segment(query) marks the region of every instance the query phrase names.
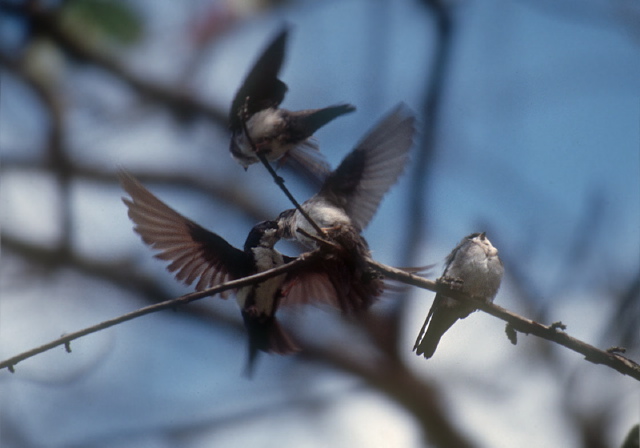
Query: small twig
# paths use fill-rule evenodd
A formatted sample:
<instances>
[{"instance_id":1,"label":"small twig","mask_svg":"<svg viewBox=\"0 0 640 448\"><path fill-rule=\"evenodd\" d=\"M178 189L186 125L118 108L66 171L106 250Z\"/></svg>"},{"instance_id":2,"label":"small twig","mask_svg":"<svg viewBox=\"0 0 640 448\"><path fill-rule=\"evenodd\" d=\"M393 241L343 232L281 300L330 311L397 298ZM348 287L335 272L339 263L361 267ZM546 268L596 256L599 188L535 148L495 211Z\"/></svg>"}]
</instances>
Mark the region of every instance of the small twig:
<instances>
[{"instance_id":1,"label":"small twig","mask_svg":"<svg viewBox=\"0 0 640 448\"><path fill-rule=\"evenodd\" d=\"M325 233L306 212L290 192L285 185L282 177L278 175L269 162L264 154L258 150L249 133L246 122L247 112L246 113L248 97L245 100L245 105L243 109L239 114L240 121L246 138L252 150L256 155L271 175L276 183L294 206L314 229L320 235L326 237Z\"/></svg>"},{"instance_id":2,"label":"small twig","mask_svg":"<svg viewBox=\"0 0 640 448\"><path fill-rule=\"evenodd\" d=\"M74 340L136 318L159 311L173 308L228 290L261 282L267 279L289 271L309 262L319 255L320 251L315 250L285 265L250 276L224 283L215 287L181 296L177 298L148 306L75 332L66 334L55 340L0 362L0 369L7 368L12 374L15 370L15 364L59 346L65 346L66 350L70 352L70 342Z\"/></svg>"}]
</instances>

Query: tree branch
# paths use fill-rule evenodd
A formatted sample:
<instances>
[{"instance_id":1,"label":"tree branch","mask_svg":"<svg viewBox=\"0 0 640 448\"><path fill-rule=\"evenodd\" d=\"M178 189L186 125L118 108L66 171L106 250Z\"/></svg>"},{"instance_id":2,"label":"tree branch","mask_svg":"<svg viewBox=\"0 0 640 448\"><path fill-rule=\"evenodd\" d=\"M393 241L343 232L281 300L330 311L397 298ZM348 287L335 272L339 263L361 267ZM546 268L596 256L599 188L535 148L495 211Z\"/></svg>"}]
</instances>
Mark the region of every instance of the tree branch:
<instances>
[{"instance_id":1,"label":"tree branch","mask_svg":"<svg viewBox=\"0 0 640 448\"><path fill-rule=\"evenodd\" d=\"M468 297L460 292L453 290L446 285L437 283L382 264L369 259L370 266L392 279L415 286L443 294L454 299L469 303L475 307L508 323L508 328L527 334L531 334L558 344L585 356L586 360L596 364L605 365L621 373L640 381L640 365L630 359L619 354L617 350L603 350L570 336L563 331L565 326L558 322L548 325L544 325L518 315L506 309L492 303L487 303Z\"/></svg>"},{"instance_id":2,"label":"tree branch","mask_svg":"<svg viewBox=\"0 0 640 448\"><path fill-rule=\"evenodd\" d=\"M56 347L64 345L69 353L70 349L70 342L85 336L136 318L159 311L187 304L193 301L214 295L224 291L258 283L275 276L285 273L309 263L320 255L319 249L314 251L304 254L288 264L253 275L236 280L227 282L212 288L188 294L156 304L141 308L137 310L66 335L50 342L0 362L0 369L6 368L14 373L14 366L20 362Z\"/></svg>"},{"instance_id":3,"label":"tree branch","mask_svg":"<svg viewBox=\"0 0 640 448\"><path fill-rule=\"evenodd\" d=\"M619 354L617 350L602 350L570 336L564 332L564 326L560 323L544 325L518 315L495 304L482 302L471 298L447 286L377 262L369 259L369 265L391 279L424 289L444 294L452 298L466 302L483 311L508 323L508 328L527 334L532 334L563 346L584 355L585 359L595 364L602 364L640 381L640 365L630 359ZM185 304L228 290L257 283L299 267L311 261L322 254L322 249L316 249L285 265L251 276L225 283L213 288L189 294L136 310L121 316L64 336L41 346L0 362L0 369L7 368L12 372L17 363L61 345L67 346L72 341L84 336L151 313Z\"/></svg>"}]
</instances>

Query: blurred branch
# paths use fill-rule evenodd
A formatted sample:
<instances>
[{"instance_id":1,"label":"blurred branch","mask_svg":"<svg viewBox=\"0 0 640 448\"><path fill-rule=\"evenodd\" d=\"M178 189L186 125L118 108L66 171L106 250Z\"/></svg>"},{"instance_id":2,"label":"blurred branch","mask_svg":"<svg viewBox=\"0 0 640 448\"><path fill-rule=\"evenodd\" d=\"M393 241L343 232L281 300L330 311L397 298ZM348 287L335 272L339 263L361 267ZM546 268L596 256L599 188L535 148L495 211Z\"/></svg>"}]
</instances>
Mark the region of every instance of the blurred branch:
<instances>
[{"instance_id":1,"label":"blurred branch","mask_svg":"<svg viewBox=\"0 0 640 448\"><path fill-rule=\"evenodd\" d=\"M0 64L25 82L28 87L32 90L40 101L47 115L49 122L46 139L47 143L47 162L52 167L60 188L60 193L62 208L60 227L62 236L58 244L60 252L67 251L71 244L72 217L73 217L70 194L71 175L69 170L70 162L65 150L64 141L65 128L63 100L53 87L47 80L32 73L25 67L22 61L14 60L0 51Z\"/></svg>"},{"instance_id":2,"label":"blurred branch","mask_svg":"<svg viewBox=\"0 0 640 448\"><path fill-rule=\"evenodd\" d=\"M358 361L349 350L347 345L339 347L304 347L301 357L311 355L331 364L364 380L375 389L384 393L409 411L413 413L421 427L426 438L436 446L446 448L450 447L465 448L470 448L476 445L461 435L459 430L453 426L450 420L446 416L436 388L432 387L414 374L401 363L393 362L386 362L389 358L384 358L375 363L374 368L366 362Z\"/></svg>"},{"instance_id":3,"label":"blurred branch","mask_svg":"<svg viewBox=\"0 0 640 448\"><path fill-rule=\"evenodd\" d=\"M423 0L424 5L431 11L435 24L434 54L431 64L431 69L424 95L422 133L422 140L416 156L412 163L412 168L409 197L407 209L405 240L403 244L405 259L404 263L408 265L416 264L417 254L425 235L426 223L426 215L425 211L428 207L428 194L426 188L430 177L429 173L435 153L435 139L443 92L448 74L449 64L451 57L453 36L454 32L451 13L445 1L437 0Z\"/></svg>"},{"instance_id":4,"label":"blurred branch","mask_svg":"<svg viewBox=\"0 0 640 448\"><path fill-rule=\"evenodd\" d=\"M64 27L58 12L44 9L39 2L26 2L26 4L16 5L3 0L0 4L1 9L10 9L13 14L23 14L31 23L34 30L43 35L48 37L67 53L77 60L86 63L90 63L104 70L119 79L141 95L158 103L166 106L179 117L189 119L202 116L221 126L226 128L227 120L227 113L213 107L197 98L192 97L188 92L173 89L152 81L147 77L140 76L132 72L123 64L106 53L95 48L79 35L71 32Z\"/></svg>"},{"instance_id":5,"label":"blurred branch","mask_svg":"<svg viewBox=\"0 0 640 448\"><path fill-rule=\"evenodd\" d=\"M75 254L71 251L61 251L56 248L51 249L2 234L2 249L16 253L48 269L59 269L63 267L70 267L86 275L105 280L120 286L132 289L143 295L160 300L167 298L167 294L150 276L136 275L130 267L130 262L120 260L112 263L97 262Z\"/></svg>"},{"instance_id":6,"label":"blurred branch","mask_svg":"<svg viewBox=\"0 0 640 448\"><path fill-rule=\"evenodd\" d=\"M563 331L565 326L559 322L548 325L544 325L518 315L494 304L480 301L466 296L459 291L451 289L448 285L435 282L377 262L369 259L369 265L391 279L421 288L433 291L471 304L476 308L507 322L509 328L527 334L532 334L563 346L584 355L586 360L596 364L602 364L640 381L640 365L618 353L619 349L605 351L572 337ZM0 363L0 369L5 368L12 370L14 365L23 360L61 345L68 345L70 341L135 318L151 313L191 302L227 290L258 283L272 277L299 267L320 255L321 251L317 249L283 266L227 283L202 291L189 294L135 311L119 317L65 336L42 346L11 358Z\"/></svg>"},{"instance_id":7,"label":"blurred branch","mask_svg":"<svg viewBox=\"0 0 640 448\"><path fill-rule=\"evenodd\" d=\"M211 176L204 180L197 178L191 175L173 172L166 173L162 172L134 170L133 174L144 183L155 184L163 184L187 188L206 195L216 201L220 201L241 211L253 221L261 221L273 216L273 210L265 207L259 202L232 183L223 181L217 181ZM71 162L69 168L74 178L115 185L119 185L117 177L114 171L105 170L76 162ZM52 168L44 163L11 159L4 158L2 163L4 172L10 169L16 169L26 171L45 170Z\"/></svg>"}]
</instances>

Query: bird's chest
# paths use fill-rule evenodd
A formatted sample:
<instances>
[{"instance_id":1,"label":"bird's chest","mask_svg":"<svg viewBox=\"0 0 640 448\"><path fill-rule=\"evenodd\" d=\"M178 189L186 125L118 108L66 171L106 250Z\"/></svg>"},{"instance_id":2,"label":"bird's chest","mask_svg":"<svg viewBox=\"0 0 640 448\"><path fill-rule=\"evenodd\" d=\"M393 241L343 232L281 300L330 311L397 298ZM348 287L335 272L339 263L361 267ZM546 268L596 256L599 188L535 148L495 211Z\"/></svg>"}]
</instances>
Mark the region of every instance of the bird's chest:
<instances>
[{"instance_id":1,"label":"bird's chest","mask_svg":"<svg viewBox=\"0 0 640 448\"><path fill-rule=\"evenodd\" d=\"M468 257L462 263L453 263L451 267L447 271L447 276L463 280L462 289L466 294L479 299L491 300L496 294L500 278L497 274L498 270L499 260L495 257L489 257L483 254L475 254Z\"/></svg>"},{"instance_id":2,"label":"bird's chest","mask_svg":"<svg viewBox=\"0 0 640 448\"><path fill-rule=\"evenodd\" d=\"M303 207L312 220L322 228L327 228L339 225L350 225L351 221L347 214L341 209L325 202L321 201L322 202L308 203L303 204ZM313 235L317 233L310 223L296 210L294 217L294 222L293 231L299 228ZM302 242L311 247L315 246L315 243L300 235L294 233L294 237L301 239Z\"/></svg>"},{"instance_id":3,"label":"bird's chest","mask_svg":"<svg viewBox=\"0 0 640 448\"><path fill-rule=\"evenodd\" d=\"M276 301L280 293L280 289L287 274L283 274L266 280L258 284L251 285L241 288L236 295L238 305L243 309L249 307L253 307L258 313L265 314L271 314L276 304ZM258 273L283 265L284 261L282 256L279 252L269 249L258 247L251 250L254 256L256 271Z\"/></svg>"},{"instance_id":4,"label":"bird's chest","mask_svg":"<svg viewBox=\"0 0 640 448\"><path fill-rule=\"evenodd\" d=\"M278 109L274 109L270 108L256 113L250 117L246 124L247 130L250 137L257 150L265 154L268 160L273 161L278 159L291 148L287 136L287 121L283 116ZM243 131L236 136L236 144L242 154L246 157L255 158L255 153Z\"/></svg>"}]
</instances>

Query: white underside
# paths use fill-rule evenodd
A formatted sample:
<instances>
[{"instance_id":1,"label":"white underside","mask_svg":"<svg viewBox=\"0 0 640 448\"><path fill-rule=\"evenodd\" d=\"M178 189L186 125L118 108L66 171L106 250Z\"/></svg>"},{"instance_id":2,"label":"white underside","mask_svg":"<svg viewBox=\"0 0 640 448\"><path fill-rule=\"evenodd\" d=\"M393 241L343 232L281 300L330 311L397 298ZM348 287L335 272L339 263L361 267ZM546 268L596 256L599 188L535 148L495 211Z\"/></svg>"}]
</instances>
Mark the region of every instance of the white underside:
<instances>
[{"instance_id":1,"label":"white underside","mask_svg":"<svg viewBox=\"0 0 640 448\"><path fill-rule=\"evenodd\" d=\"M284 144L281 140L277 138L283 131L286 123L278 109L271 108L255 113L247 122L247 129L252 141L265 155L269 161L275 161L282 157L285 153L294 146L291 144ZM248 159L255 161L258 160L244 133L239 133L235 138L235 143L240 153Z\"/></svg>"},{"instance_id":2,"label":"white underside","mask_svg":"<svg viewBox=\"0 0 640 448\"><path fill-rule=\"evenodd\" d=\"M273 309L276 296L278 291L285 279L285 274L269 279L257 285L251 285L240 289L235 297L240 308L244 308L248 297L254 292L254 296L256 299L255 307L258 312L265 314L270 314ZM262 272L283 265L284 261L282 255L278 252L272 249L268 249L261 247L252 249L255 259L258 260L257 266L258 272Z\"/></svg>"}]
</instances>

